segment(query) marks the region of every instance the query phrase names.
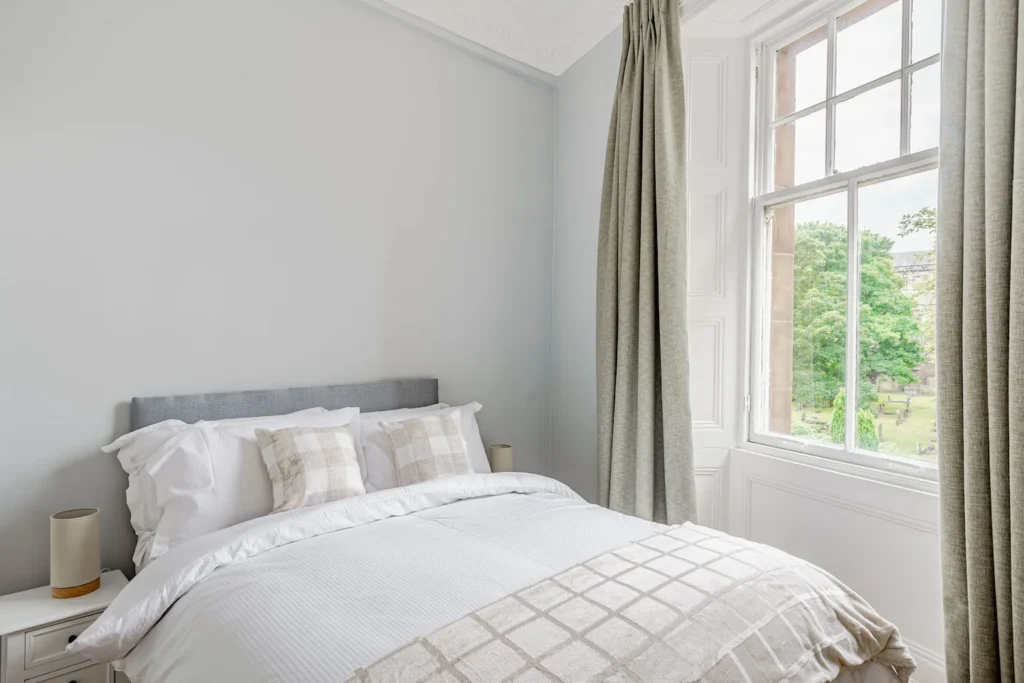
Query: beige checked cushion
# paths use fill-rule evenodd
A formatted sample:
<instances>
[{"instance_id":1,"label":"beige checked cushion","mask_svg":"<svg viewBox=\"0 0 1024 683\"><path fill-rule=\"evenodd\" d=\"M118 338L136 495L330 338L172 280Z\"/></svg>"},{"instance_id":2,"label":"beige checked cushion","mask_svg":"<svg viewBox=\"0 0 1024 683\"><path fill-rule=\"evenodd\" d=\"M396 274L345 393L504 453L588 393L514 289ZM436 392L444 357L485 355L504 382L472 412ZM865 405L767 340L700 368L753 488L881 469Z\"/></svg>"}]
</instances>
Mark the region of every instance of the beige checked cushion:
<instances>
[{"instance_id":1,"label":"beige checked cushion","mask_svg":"<svg viewBox=\"0 0 1024 683\"><path fill-rule=\"evenodd\" d=\"M322 428L296 427L272 431L258 428L255 432L273 487L274 513L325 503L365 493L353 436L347 427L332 427Z\"/></svg>"},{"instance_id":2,"label":"beige checked cushion","mask_svg":"<svg viewBox=\"0 0 1024 683\"><path fill-rule=\"evenodd\" d=\"M410 419L399 422L381 421L380 425L389 438L400 485L405 486L442 477L473 472L469 462L467 444L460 428L461 413L458 408L438 415Z\"/></svg>"}]
</instances>

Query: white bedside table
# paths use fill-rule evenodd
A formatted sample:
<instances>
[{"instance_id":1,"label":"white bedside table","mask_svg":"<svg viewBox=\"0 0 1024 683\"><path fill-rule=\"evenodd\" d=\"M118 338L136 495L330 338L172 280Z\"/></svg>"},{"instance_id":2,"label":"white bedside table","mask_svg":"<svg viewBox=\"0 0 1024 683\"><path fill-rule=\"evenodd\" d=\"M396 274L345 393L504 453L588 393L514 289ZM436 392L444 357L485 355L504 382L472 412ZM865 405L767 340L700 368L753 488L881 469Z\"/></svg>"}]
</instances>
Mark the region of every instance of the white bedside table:
<instances>
[{"instance_id":1,"label":"white bedside table","mask_svg":"<svg viewBox=\"0 0 1024 683\"><path fill-rule=\"evenodd\" d=\"M101 587L89 595L67 599L53 599L49 586L0 597L0 683L114 683L113 668L105 664L95 664L77 655L65 655L65 648L96 619L128 582L121 571L101 573Z\"/></svg>"}]
</instances>

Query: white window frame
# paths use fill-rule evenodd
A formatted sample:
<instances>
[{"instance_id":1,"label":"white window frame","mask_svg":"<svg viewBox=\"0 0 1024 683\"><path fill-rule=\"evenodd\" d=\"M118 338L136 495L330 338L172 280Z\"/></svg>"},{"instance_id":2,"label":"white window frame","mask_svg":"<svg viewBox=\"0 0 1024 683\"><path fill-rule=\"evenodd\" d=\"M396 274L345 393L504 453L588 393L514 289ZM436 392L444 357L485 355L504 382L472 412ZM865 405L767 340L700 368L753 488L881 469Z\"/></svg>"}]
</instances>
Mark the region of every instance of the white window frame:
<instances>
[{"instance_id":1,"label":"white window frame","mask_svg":"<svg viewBox=\"0 0 1024 683\"><path fill-rule=\"evenodd\" d=\"M754 40L751 47L755 78L754 99L752 184L754 189L751 212L750 301L747 417L744 444L755 449L765 447L774 455L800 454L932 481L938 480L936 464L893 455L869 452L855 447L857 410L846 410L845 444L841 448L771 433L765 428L768 402L768 367L769 321L766 313L770 306L770 238L764 222L766 209L846 190L848 211L846 383L848 395L856 395L859 369L860 232L858 228L858 191L861 186L936 169L938 165L938 147L909 154L911 77L920 70L941 62L939 54L911 63L911 1L903 0L903 43L901 68L842 94L835 93L837 18L865 0L844 0L826 5L824 10L780 31ZM835 158L835 107L839 103L896 80L902 81L900 157L843 173L833 173ZM827 25L827 67L826 100L775 120L775 52L811 31ZM822 110L826 111L825 177L789 188L773 191L773 130L778 127Z\"/></svg>"}]
</instances>

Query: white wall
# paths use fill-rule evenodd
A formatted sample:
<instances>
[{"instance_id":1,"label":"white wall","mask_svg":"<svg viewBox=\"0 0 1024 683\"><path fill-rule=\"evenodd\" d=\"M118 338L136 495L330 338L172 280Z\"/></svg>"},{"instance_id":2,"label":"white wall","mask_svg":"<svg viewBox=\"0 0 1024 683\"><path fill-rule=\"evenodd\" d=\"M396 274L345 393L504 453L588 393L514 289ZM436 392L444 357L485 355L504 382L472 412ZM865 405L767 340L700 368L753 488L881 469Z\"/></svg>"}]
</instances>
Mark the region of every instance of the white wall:
<instances>
[{"instance_id":1,"label":"white wall","mask_svg":"<svg viewBox=\"0 0 1024 683\"><path fill-rule=\"evenodd\" d=\"M558 79L556 94L555 208L552 385L552 474L589 500L594 501L597 495L596 356L596 277L598 231L607 138L621 51L622 36L621 27L594 48Z\"/></svg>"},{"instance_id":2,"label":"white wall","mask_svg":"<svg viewBox=\"0 0 1024 683\"><path fill-rule=\"evenodd\" d=\"M127 402L131 396L309 385L412 376L437 376L446 401L481 400L484 440L515 443L518 468L548 472L550 403L553 93L349 0L178 0L174 2L8 0L0 6L0 362L0 593L45 584L48 579L48 514L68 507L94 505L103 508L104 565L127 568L134 542L123 498L125 480L114 458L97 449L128 427Z\"/></svg>"},{"instance_id":3,"label":"white wall","mask_svg":"<svg viewBox=\"0 0 1024 683\"><path fill-rule=\"evenodd\" d=\"M683 50L691 134L687 142L690 252L688 302L695 455L699 521L714 526L724 526L728 449L736 445L739 432L741 365L729 361L740 355L745 254L741 241L747 217L735 198L745 194L745 141L727 133L744 119L747 101L741 78L745 47L743 41L707 41L684 35ZM559 78L556 96L557 127L554 259L553 396L553 473L590 500L597 498L595 329L597 236L608 126L618 73L622 36L619 28Z\"/></svg>"}]
</instances>

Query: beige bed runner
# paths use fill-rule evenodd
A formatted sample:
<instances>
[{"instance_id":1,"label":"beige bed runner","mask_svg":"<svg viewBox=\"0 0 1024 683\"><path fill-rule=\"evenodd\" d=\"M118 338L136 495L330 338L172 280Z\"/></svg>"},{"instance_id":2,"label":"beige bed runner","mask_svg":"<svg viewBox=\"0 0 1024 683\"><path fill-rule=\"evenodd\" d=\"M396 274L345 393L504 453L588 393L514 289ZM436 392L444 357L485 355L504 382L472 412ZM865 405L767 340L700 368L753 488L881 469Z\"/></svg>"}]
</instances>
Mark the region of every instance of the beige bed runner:
<instances>
[{"instance_id":1,"label":"beige bed runner","mask_svg":"<svg viewBox=\"0 0 1024 683\"><path fill-rule=\"evenodd\" d=\"M347 683L680 683L684 681L776 683L832 681L841 671L871 660L889 666L906 683L916 667L896 628L877 614L864 600L819 568L778 551L688 523L598 557L498 601L405 646L368 667L355 672Z\"/></svg>"}]
</instances>

